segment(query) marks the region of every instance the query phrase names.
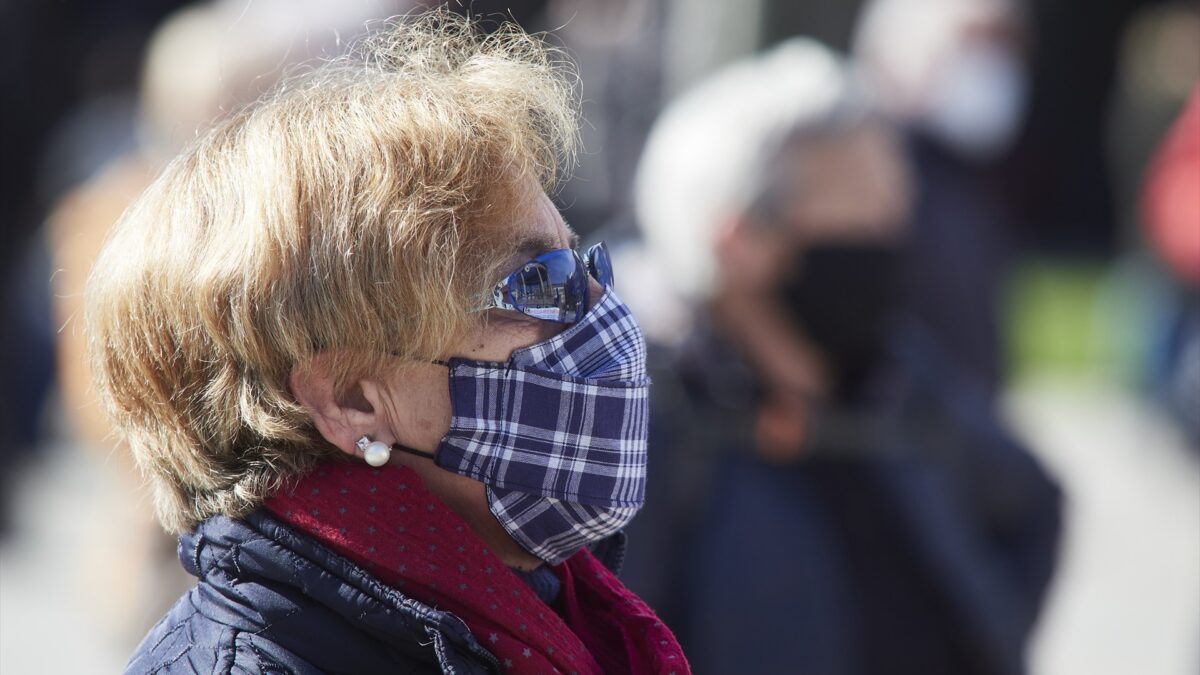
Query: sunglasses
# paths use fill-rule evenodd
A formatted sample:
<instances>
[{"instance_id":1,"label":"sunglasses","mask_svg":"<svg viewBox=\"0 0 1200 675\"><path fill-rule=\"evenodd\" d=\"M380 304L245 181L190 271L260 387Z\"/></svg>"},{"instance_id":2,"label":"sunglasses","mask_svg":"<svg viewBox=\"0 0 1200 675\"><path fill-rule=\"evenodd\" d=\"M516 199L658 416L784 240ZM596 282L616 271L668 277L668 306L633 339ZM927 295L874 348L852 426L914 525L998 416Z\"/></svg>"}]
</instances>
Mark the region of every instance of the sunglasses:
<instances>
[{"instance_id":1,"label":"sunglasses","mask_svg":"<svg viewBox=\"0 0 1200 675\"><path fill-rule=\"evenodd\" d=\"M540 320L568 323L578 322L588 310L588 275L605 288L613 287L613 270L608 250L603 241L589 248L583 256L571 249L560 249L547 252L528 261L519 268L501 279L493 288L491 297L481 309L497 308L518 312Z\"/></svg>"}]
</instances>

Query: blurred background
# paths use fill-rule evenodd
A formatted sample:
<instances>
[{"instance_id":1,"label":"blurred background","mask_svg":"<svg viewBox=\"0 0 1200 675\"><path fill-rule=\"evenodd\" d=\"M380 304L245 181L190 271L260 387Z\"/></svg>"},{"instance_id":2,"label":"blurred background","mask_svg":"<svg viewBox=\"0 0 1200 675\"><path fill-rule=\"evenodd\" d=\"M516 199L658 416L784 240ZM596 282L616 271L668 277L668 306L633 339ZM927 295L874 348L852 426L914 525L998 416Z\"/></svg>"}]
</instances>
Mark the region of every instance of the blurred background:
<instances>
[{"instance_id":1,"label":"blurred background","mask_svg":"<svg viewBox=\"0 0 1200 675\"><path fill-rule=\"evenodd\" d=\"M478 0L469 12L545 32L577 62L582 81L584 153L555 199L584 240L605 239L614 251L618 290L644 324L654 377L649 502L633 526L624 578L677 632L698 673L883 673L1200 674L1200 7L1176 0L744 0ZM409 0L138 0L0 3L4 111L0 233L3 340L0 357L0 673L118 672L146 630L188 585L133 466L94 405L83 355L79 298L91 263L110 226L162 166L204 127L273 86L284 71L341 52L371 21L421 8Z\"/></svg>"}]
</instances>

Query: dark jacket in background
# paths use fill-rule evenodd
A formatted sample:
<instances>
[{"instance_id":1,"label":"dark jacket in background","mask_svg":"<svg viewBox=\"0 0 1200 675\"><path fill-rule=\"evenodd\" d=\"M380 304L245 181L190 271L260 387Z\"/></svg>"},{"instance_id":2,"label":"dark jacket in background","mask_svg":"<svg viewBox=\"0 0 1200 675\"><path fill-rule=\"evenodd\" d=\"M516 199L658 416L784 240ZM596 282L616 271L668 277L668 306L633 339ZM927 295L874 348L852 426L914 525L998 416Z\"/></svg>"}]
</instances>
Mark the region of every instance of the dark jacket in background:
<instances>
[{"instance_id":1,"label":"dark jacket in background","mask_svg":"<svg viewBox=\"0 0 1200 675\"><path fill-rule=\"evenodd\" d=\"M891 372L871 410L829 411L817 425L800 461L784 465L759 461L750 444L755 378L710 331L704 331L654 375L647 505L628 530L632 545L622 578L674 629L698 674L805 673L809 675L929 675L1014 674L1024 672L1024 649L1053 571L1061 512L1059 490L1028 452L1011 438L993 415L987 388L950 363L930 332L908 323L894 335Z\"/></svg>"}]
</instances>

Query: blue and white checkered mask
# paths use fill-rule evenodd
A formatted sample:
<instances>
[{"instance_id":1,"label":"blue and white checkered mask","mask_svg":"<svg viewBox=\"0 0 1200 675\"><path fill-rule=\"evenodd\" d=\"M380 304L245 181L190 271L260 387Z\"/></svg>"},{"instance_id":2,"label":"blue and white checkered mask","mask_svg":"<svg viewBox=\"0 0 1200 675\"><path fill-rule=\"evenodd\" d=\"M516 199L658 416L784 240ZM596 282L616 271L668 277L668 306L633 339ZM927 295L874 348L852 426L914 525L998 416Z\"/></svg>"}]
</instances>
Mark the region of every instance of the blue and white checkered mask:
<instances>
[{"instance_id":1,"label":"blue and white checkered mask","mask_svg":"<svg viewBox=\"0 0 1200 675\"><path fill-rule=\"evenodd\" d=\"M513 352L507 364L450 359L451 427L436 451L436 462L440 467L485 483L491 512L517 542L538 558L553 564L562 561L584 546L603 539L625 527L644 503L648 433L648 384L645 340L627 307L610 288L582 319L551 339Z\"/></svg>"}]
</instances>

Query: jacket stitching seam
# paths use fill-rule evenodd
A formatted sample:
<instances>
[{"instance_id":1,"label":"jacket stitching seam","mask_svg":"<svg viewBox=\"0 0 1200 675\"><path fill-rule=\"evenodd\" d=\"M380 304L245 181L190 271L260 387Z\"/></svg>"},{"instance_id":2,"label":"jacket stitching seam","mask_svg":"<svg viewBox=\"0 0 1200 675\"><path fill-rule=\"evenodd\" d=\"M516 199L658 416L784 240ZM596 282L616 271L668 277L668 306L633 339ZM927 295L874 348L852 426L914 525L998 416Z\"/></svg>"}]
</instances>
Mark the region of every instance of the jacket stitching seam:
<instances>
[{"instance_id":1,"label":"jacket stitching seam","mask_svg":"<svg viewBox=\"0 0 1200 675\"><path fill-rule=\"evenodd\" d=\"M307 607L298 607L289 611L281 617L271 622L267 622L262 626L256 630L247 634L255 636L260 636L271 628L280 621L285 620L299 613L310 608Z\"/></svg>"},{"instance_id":2,"label":"jacket stitching seam","mask_svg":"<svg viewBox=\"0 0 1200 675\"><path fill-rule=\"evenodd\" d=\"M244 542L240 542L234 544L225 552L218 557L213 559L207 570L201 570L206 574L212 570L225 565L226 561L232 559L232 563L234 567L240 575L241 571L237 562L237 556L240 552L240 548ZM197 551L200 551L198 546Z\"/></svg>"},{"instance_id":3,"label":"jacket stitching seam","mask_svg":"<svg viewBox=\"0 0 1200 675\"><path fill-rule=\"evenodd\" d=\"M272 672L281 672L289 675L293 675L294 671L279 664L273 661L266 663L267 658L265 655L252 640L248 639L244 642L246 642L254 653L257 664L264 674L268 674Z\"/></svg>"},{"instance_id":4,"label":"jacket stitching seam","mask_svg":"<svg viewBox=\"0 0 1200 675\"><path fill-rule=\"evenodd\" d=\"M243 602L246 607L256 607L257 605L246 596L235 588L236 584L241 581L241 577L236 577L231 575L223 569L214 569L209 573L213 575L220 575L230 583L223 588L224 591L233 595Z\"/></svg>"},{"instance_id":5,"label":"jacket stitching seam","mask_svg":"<svg viewBox=\"0 0 1200 675\"><path fill-rule=\"evenodd\" d=\"M156 641L150 651L154 651L165 641L170 637L182 629L186 624L190 622L191 618L197 614L197 610L193 607L191 611L186 617L182 617L178 623Z\"/></svg>"},{"instance_id":6,"label":"jacket stitching seam","mask_svg":"<svg viewBox=\"0 0 1200 675\"><path fill-rule=\"evenodd\" d=\"M195 643L189 642L178 654L166 661L158 665L151 673L151 675L161 672L179 660L191 650Z\"/></svg>"},{"instance_id":7,"label":"jacket stitching seam","mask_svg":"<svg viewBox=\"0 0 1200 675\"><path fill-rule=\"evenodd\" d=\"M444 642L444 638L439 631L427 626L426 630L432 641L434 650L440 662L445 668L445 672L449 675L454 675L457 671L454 665L449 661Z\"/></svg>"},{"instance_id":8,"label":"jacket stitching seam","mask_svg":"<svg viewBox=\"0 0 1200 675\"><path fill-rule=\"evenodd\" d=\"M229 643L229 650L231 653L231 657L227 666L224 671L225 675L231 675L237 662L237 638L241 631L236 628L230 628L231 637Z\"/></svg>"}]
</instances>

